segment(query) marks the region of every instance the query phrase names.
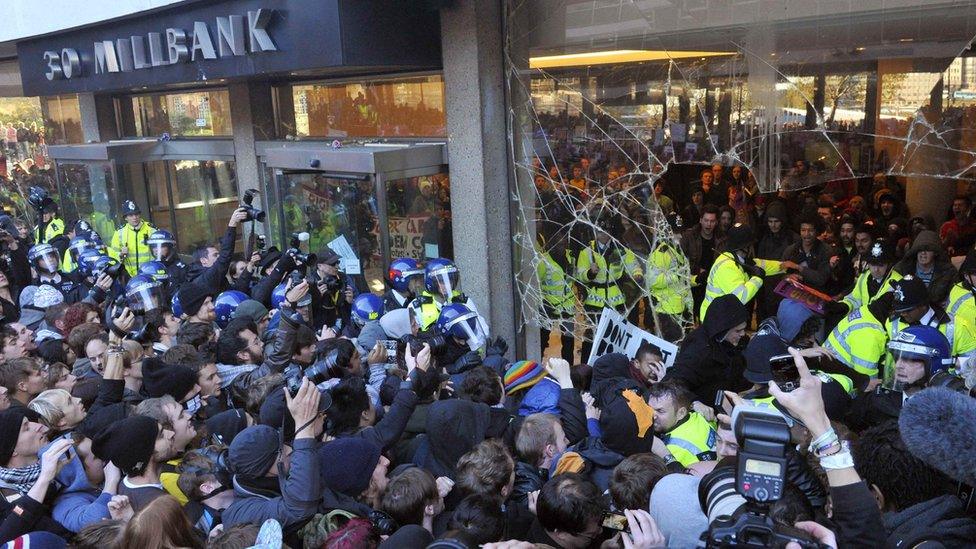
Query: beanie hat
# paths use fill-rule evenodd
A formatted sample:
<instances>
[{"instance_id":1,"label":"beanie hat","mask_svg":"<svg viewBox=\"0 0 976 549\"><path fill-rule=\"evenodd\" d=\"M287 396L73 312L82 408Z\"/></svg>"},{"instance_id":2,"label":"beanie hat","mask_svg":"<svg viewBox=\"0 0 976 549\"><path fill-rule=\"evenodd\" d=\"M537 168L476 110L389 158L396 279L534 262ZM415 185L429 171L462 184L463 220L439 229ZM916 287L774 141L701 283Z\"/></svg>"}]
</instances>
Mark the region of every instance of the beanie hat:
<instances>
[{"instance_id":1,"label":"beanie hat","mask_svg":"<svg viewBox=\"0 0 976 549\"><path fill-rule=\"evenodd\" d=\"M206 298L213 295L212 291L204 286L191 282L182 286L178 292L179 302L185 315L192 316L198 313Z\"/></svg>"},{"instance_id":2,"label":"beanie hat","mask_svg":"<svg viewBox=\"0 0 976 549\"><path fill-rule=\"evenodd\" d=\"M141 474L147 467L154 452L155 444L159 431L159 425L155 419L145 416L131 416L110 425L97 435L92 444L92 451L95 456L104 461L110 461L120 468L124 474L132 476Z\"/></svg>"},{"instance_id":3,"label":"beanie hat","mask_svg":"<svg viewBox=\"0 0 976 549\"><path fill-rule=\"evenodd\" d=\"M240 303L231 316L232 319L242 318L246 318L257 323L268 315L268 309L260 302L252 299L248 299Z\"/></svg>"},{"instance_id":4,"label":"beanie hat","mask_svg":"<svg viewBox=\"0 0 976 549\"><path fill-rule=\"evenodd\" d=\"M244 411L236 409L229 409L209 418L205 421L206 427L214 442L229 446L236 436L247 427L247 418Z\"/></svg>"},{"instance_id":5,"label":"beanie hat","mask_svg":"<svg viewBox=\"0 0 976 549\"><path fill-rule=\"evenodd\" d=\"M33 307L40 309L44 309L64 302L64 295L54 287L47 284L43 284L38 287L33 296Z\"/></svg>"},{"instance_id":6,"label":"beanie hat","mask_svg":"<svg viewBox=\"0 0 976 549\"><path fill-rule=\"evenodd\" d=\"M769 361L771 357L788 353L787 346L779 336L773 333L758 334L750 340L743 354L746 360L746 369L744 373L745 379L753 383L764 384L773 379Z\"/></svg>"},{"instance_id":7,"label":"beanie hat","mask_svg":"<svg viewBox=\"0 0 976 549\"><path fill-rule=\"evenodd\" d=\"M652 428L654 415L654 411L641 396L634 391L629 389L622 392L619 397L611 399L602 412L599 423L603 441L608 448L625 456L650 452L653 445L654 435Z\"/></svg>"},{"instance_id":8,"label":"beanie hat","mask_svg":"<svg viewBox=\"0 0 976 549\"><path fill-rule=\"evenodd\" d=\"M368 440L354 437L343 437L324 444L318 449L321 468L321 479L325 486L342 494L352 497L357 497L369 487L371 477L381 455L381 448Z\"/></svg>"},{"instance_id":9,"label":"beanie hat","mask_svg":"<svg viewBox=\"0 0 976 549\"><path fill-rule=\"evenodd\" d=\"M264 425L254 425L243 430L234 438L229 448L228 457L228 463L232 472L246 478L256 479L264 476L274 465L278 457L280 446L278 433L274 428Z\"/></svg>"},{"instance_id":10,"label":"beanie hat","mask_svg":"<svg viewBox=\"0 0 976 549\"><path fill-rule=\"evenodd\" d=\"M510 395L527 388L531 387L540 381L546 376L546 372L543 366L535 361L525 360L513 363L504 374L504 384L506 395Z\"/></svg>"},{"instance_id":11,"label":"beanie hat","mask_svg":"<svg viewBox=\"0 0 976 549\"><path fill-rule=\"evenodd\" d=\"M83 420L76 428L76 431L88 438L94 440L98 434L111 425L124 419L129 415L128 406L124 403L115 403L90 411Z\"/></svg>"},{"instance_id":12,"label":"beanie hat","mask_svg":"<svg viewBox=\"0 0 976 549\"><path fill-rule=\"evenodd\" d=\"M25 416L25 408L13 408L0 412L0 466L4 466L8 463L12 456L17 443L18 436Z\"/></svg>"},{"instance_id":13,"label":"beanie hat","mask_svg":"<svg viewBox=\"0 0 976 549\"><path fill-rule=\"evenodd\" d=\"M193 370L186 366L166 364L162 359L155 357L149 357L144 360L143 367L143 386L147 394L152 398L170 395L178 402L182 402L197 383L197 375Z\"/></svg>"}]
</instances>

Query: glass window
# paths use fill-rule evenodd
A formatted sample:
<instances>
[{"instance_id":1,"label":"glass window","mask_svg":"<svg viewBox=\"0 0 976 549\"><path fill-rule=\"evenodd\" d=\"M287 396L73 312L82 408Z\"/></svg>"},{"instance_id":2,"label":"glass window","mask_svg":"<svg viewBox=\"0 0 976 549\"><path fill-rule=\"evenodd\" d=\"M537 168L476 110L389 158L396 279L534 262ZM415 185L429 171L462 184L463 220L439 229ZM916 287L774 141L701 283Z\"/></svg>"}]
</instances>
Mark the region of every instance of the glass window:
<instances>
[{"instance_id":1,"label":"glass window","mask_svg":"<svg viewBox=\"0 0 976 549\"><path fill-rule=\"evenodd\" d=\"M79 219L88 219L105 242L110 243L115 230L121 222L116 200L118 196L117 186L112 174L111 164L106 163L79 163L75 164L58 164L63 196L61 209L64 220L69 223Z\"/></svg>"},{"instance_id":2,"label":"glass window","mask_svg":"<svg viewBox=\"0 0 976 549\"><path fill-rule=\"evenodd\" d=\"M289 88L294 106L294 127L283 123L278 132L283 136L345 138L350 137L445 137L446 133L443 78L439 75L387 80L293 85ZM289 87L285 87L277 93L288 93Z\"/></svg>"},{"instance_id":3,"label":"glass window","mask_svg":"<svg viewBox=\"0 0 976 549\"><path fill-rule=\"evenodd\" d=\"M131 97L135 126L135 136L144 137L153 137L168 133L175 137L228 136L233 134L230 115L229 92L225 89L214 89L205 91L165 94L140 95Z\"/></svg>"},{"instance_id":4,"label":"glass window","mask_svg":"<svg viewBox=\"0 0 976 549\"><path fill-rule=\"evenodd\" d=\"M45 138L46 143L50 145L77 144L84 142L81 126L81 120L79 101L77 95L65 95L40 98L43 103Z\"/></svg>"},{"instance_id":5,"label":"glass window","mask_svg":"<svg viewBox=\"0 0 976 549\"><path fill-rule=\"evenodd\" d=\"M180 248L185 253L192 251L196 246L217 242L224 233L231 215L238 205L235 162L214 161L178 160L167 162L172 185L172 196L170 204L174 212L176 233ZM167 206L159 204L157 209L162 210Z\"/></svg>"},{"instance_id":6,"label":"glass window","mask_svg":"<svg viewBox=\"0 0 976 549\"><path fill-rule=\"evenodd\" d=\"M331 242L338 238L344 238L360 262L359 268L370 288L381 287L385 268L379 239L377 219L377 207L373 180L340 179L309 172L285 172L278 175L284 216L284 226L288 239L293 232L306 232L310 233L309 252L319 253ZM347 274L361 274L354 271L347 268Z\"/></svg>"},{"instance_id":7,"label":"glass window","mask_svg":"<svg viewBox=\"0 0 976 549\"><path fill-rule=\"evenodd\" d=\"M392 180L387 182L388 222L390 238L390 258L409 257L420 260L428 258L441 257L453 259L453 248L449 177L447 173L434 174L436 175Z\"/></svg>"}]
</instances>

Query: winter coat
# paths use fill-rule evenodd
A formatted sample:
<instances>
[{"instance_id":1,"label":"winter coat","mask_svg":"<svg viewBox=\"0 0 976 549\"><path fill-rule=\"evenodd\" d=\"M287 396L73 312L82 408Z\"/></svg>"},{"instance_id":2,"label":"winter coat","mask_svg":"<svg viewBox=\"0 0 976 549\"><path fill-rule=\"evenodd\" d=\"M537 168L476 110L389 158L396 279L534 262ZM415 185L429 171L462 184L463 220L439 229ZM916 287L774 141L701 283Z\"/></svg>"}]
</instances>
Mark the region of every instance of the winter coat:
<instances>
[{"instance_id":1,"label":"winter coat","mask_svg":"<svg viewBox=\"0 0 976 549\"><path fill-rule=\"evenodd\" d=\"M944 495L933 499L919 503L902 511L886 513L883 518L888 547L914 547L923 540L936 540L948 549L970 547L976 539L976 521L966 515L962 501L954 495Z\"/></svg>"},{"instance_id":2,"label":"winter coat","mask_svg":"<svg viewBox=\"0 0 976 549\"><path fill-rule=\"evenodd\" d=\"M664 379L678 381L694 393L697 400L707 403L713 402L717 391L722 390L743 391L752 385L743 378L745 363L741 350L744 341L736 348L721 340L729 330L747 320L748 314L746 307L733 295L723 295L713 301L709 309L711 314L707 315L702 325L690 333L683 342L673 367L668 370Z\"/></svg>"},{"instance_id":3,"label":"winter coat","mask_svg":"<svg viewBox=\"0 0 976 549\"><path fill-rule=\"evenodd\" d=\"M919 232L902 259L893 269L903 276L909 275L916 276L917 262L917 252L922 251L935 251L934 268L931 282L927 284L930 303L944 305L956 278L956 271L950 262L949 258L936 232L927 230Z\"/></svg>"},{"instance_id":4,"label":"winter coat","mask_svg":"<svg viewBox=\"0 0 976 549\"><path fill-rule=\"evenodd\" d=\"M236 524L260 524L269 519L275 519L286 529L305 521L314 515L322 498L321 476L318 451L319 441L312 439L297 439L294 443L288 477L279 480L280 491L276 492L252 489L235 475L233 482L236 499L222 514L223 525L228 528Z\"/></svg>"},{"instance_id":5,"label":"winter coat","mask_svg":"<svg viewBox=\"0 0 976 549\"><path fill-rule=\"evenodd\" d=\"M103 491L90 483L86 474L83 463L80 457L75 455L75 459L70 459L56 476L56 481L66 487L55 496L51 516L71 532L78 532L87 525L111 518L107 505L112 498L112 494ZM42 454L50 444L41 449Z\"/></svg>"},{"instance_id":6,"label":"winter coat","mask_svg":"<svg viewBox=\"0 0 976 549\"><path fill-rule=\"evenodd\" d=\"M803 250L802 241L798 241L786 248L781 256L783 260L793 261L800 266L800 273L803 278L803 283L819 290L825 290L831 274L830 258L833 253L832 247L816 239L809 255Z\"/></svg>"}]
</instances>

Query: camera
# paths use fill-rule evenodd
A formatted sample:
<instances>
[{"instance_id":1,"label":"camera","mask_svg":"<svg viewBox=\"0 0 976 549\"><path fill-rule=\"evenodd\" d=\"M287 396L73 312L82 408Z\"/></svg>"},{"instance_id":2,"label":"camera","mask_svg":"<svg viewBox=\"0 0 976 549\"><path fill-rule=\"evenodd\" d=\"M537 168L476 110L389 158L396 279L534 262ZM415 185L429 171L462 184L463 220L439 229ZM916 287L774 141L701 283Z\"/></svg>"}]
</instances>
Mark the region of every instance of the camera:
<instances>
[{"instance_id":1,"label":"camera","mask_svg":"<svg viewBox=\"0 0 976 549\"><path fill-rule=\"evenodd\" d=\"M247 213L247 217L244 221L253 221L264 222L266 216L266 212L262 210L253 207L253 201L255 196L260 193L254 189L247 189L241 199L240 207L244 209Z\"/></svg>"},{"instance_id":2,"label":"camera","mask_svg":"<svg viewBox=\"0 0 976 549\"><path fill-rule=\"evenodd\" d=\"M289 255L295 262L299 266L306 266L315 263L316 259L316 255L311 253L301 253L301 246L303 242L308 242L309 238L309 234L305 231L300 233L291 233L290 248L285 253Z\"/></svg>"},{"instance_id":3,"label":"camera","mask_svg":"<svg viewBox=\"0 0 976 549\"><path fill-rule=\"evenodd\" d=\"M267 238L264 234L260 234L255 237L256 238L255 245L256 249L263 252L267 245Z\"/></svg>"},{"instance_id":4,"label":"camera","mask_svg":"<svg viewBox=\"0 0 976 549\"><path fill-rule=\"evenodd\" d=\"M944 387L958 393L976 398L976 388L969 389L966 384L964 379L947 371L941 371L931 377L927 385L929 387Z\"/></svg>"},{"instance_id":5,"label":"camera","mask_svg":"<svg viewBox=\"0 0 976 549\"><path fill-rule=\"evenodd\" d=\"M698 491L706 505L709 517L719 514L710 524L707 532L701 536L707 548L772 547L784 547L793 541L803 548L819 548L824 546L810 537L807 533L792 527L774 522L768 513L770 505L782 497L786 481L787 463L787 448L790 442L790 430L784 418L774 410L749 406L737 406L732 415L732 428L739 446L736 468L722 467L705 477Z\"/></svg>"},{"instance_id":6,"label":"camera","mask_svg":"<svg viewBox=\"0 0 976 549\"><path fill-rule=\"evenodd\" d=\"M401 338L409 347L411 355L415 356L423 347L425 343L430 345L432 356L442 353L447 347L447 338L442 334L429 333L420 335L406 334Z\"/></svg>"},{"instance_id":7,"label":"camera","mask_svg":"<svg viewBox=\"0 0 976 549\"><path fill-rule=\"evenodd\" d=\"M339 352L337 348L332 348L310 365L304 369L298 364L292 363L284 370L283 375L285 379L286 387L292 397L296 395L302 384L303 378L307 377L314 385L318 385L323 382L336 376L336 367L339 356Z\"/></svg>"}]
</instances>

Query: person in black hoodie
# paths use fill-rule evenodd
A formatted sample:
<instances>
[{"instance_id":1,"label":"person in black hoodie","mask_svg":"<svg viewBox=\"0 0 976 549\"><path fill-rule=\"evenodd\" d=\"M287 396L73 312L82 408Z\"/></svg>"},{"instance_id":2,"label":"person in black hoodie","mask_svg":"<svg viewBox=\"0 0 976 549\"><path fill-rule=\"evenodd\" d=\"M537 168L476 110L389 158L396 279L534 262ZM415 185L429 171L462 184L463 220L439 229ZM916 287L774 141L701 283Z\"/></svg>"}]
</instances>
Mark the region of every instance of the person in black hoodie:
<instances>
[{"instance_id":1,"label":"person in black hoodie","mask_svg":"<svg viewBox=\"0 0 976 549\"><path fill-rule=\"evenodd\" d=\"M710 313L701 326L690 333L683 342L673 367L668 370L663 380L676 380L694 393L696 400L707 403L713 402L718 390L744 391L752 385L744 378L745 361L742 354L742 341L748 317L747 308L733 295L723 295L714 300L709 308Z\"/></svg>"},{"instance_id":2,"label":"person in black hoodie","mask_svg":"<svg viewBox=\"0 0 976 549\"><path fill-rule=\"evenodd\" d=\"M244 208L238 208L231 216L225 234L221 237L219 251L213 246L202 247L193 253L194 261L186 272L186 281L194 283L211 290L215 295L228 287L227 275L237 238L237 228L240 223L247 219L248 213Z\"/></svg>"}]
</instances>

